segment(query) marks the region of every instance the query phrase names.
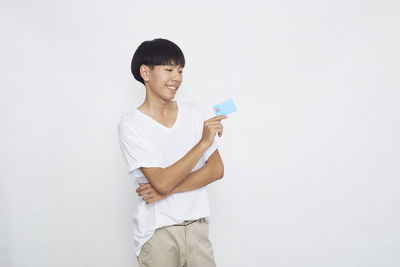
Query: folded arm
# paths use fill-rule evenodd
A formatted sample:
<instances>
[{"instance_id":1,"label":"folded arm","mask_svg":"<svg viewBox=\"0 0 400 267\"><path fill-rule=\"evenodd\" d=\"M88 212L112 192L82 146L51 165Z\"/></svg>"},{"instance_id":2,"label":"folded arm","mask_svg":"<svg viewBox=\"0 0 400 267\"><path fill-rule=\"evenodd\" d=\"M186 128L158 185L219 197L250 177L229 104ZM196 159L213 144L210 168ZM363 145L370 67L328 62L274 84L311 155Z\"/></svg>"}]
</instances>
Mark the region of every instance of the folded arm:
<instances>
[{"instance_id":1,"label":"folded arm","mask_svg":"<svg viewBox=\"0 0 400 267\"><path fill-rule=\"evenodd\" d=\"M158 191L149 183L141 184L139 188L135 191L138 193L139 197L143 197L146 202L146 204L150 204L168 197L174 194L193 190L204 186L217 180L222 178L224 174L224 167L220 155L217 149L209 158L204 166L186 176L184 180L182 181L176 186L167 194L163 194Z\"/></svg>"},{"instance_id":2,"label":"folded arm","mask_svg":"<svg viewBox=\"0 0 400 267\"><path fill-rule=\"evenodd\" d=\"M149 168L143 167L140 168L143 173L154 189L164 195L170 193L180 182L184 180L200 159L208 147L200 141L182 158L172 165L166 168L152 167Z\"/></svg>"},{"instance_id":3,"label":"folded arm","mask_svg":"<svg viewBox=\"0 0 400 267\"><path fill-rule=\"evenodd\" d=\"M219 153L218 149L213 152L213 153L206 162L204 166L186 176L184 180L182 181L175 187L172 190L169 194L170 195L177 193L189 191L200 188L217 180L222 178L224 174L224 168L222 160Z\"/></svg>"}]
</instances>

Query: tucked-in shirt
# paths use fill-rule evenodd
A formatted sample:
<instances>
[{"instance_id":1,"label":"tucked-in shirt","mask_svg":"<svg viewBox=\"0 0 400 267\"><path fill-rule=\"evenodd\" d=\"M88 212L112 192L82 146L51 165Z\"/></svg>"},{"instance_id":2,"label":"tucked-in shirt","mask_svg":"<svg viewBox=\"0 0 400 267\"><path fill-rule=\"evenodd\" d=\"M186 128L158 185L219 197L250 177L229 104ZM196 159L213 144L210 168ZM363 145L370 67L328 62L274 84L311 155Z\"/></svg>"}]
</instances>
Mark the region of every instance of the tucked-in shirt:
<instances>
[{"instance_id":1,"label":"tucked-in shirt","mask_svg":"<svg viewBox=\"0 0 400 267\"><path fill-rule=\"evenodd\" d=\"M137 109L122 116L118 126L119 145L128 166L128 173L136 178L135 183L136 189L142 183L149 183L139 167L155 167L166 168L174 164L189 152L201 139L205 119L198 105L193 102L176 100L178 109L176 121L173 126L169 128ZM176 193L164 199L148 204L141 198L138 199L138 206L133 218L135 249L135 255L139 256L143 244L151 238L156 228L181 223L186 220L193 220L205 217L209 223L210 210L207 186L204 187L181 193ZM213 143L204 153L191 172L195 171L203 166L210 156L218 147L218 138L215 138Z\"/></svg>"}]
</instances>

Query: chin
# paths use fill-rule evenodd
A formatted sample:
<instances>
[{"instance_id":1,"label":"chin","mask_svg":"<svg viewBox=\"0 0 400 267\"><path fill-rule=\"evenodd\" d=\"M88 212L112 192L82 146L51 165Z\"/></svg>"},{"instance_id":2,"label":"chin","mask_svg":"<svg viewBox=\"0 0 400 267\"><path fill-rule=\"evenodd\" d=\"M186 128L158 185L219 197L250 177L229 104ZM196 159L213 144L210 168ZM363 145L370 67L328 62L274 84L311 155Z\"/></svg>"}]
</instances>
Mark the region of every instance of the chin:
<instances>
[{"instance_id":1,"label":"chin","mask_svg":"<svg viewBox=\"0 0 400 267\"><path fill-rule=\"evenodd\" d=\"M171 97L164 97L163 100L167 102L171 102L175 97L175 96Z\"/></svg>"}]
</instances>

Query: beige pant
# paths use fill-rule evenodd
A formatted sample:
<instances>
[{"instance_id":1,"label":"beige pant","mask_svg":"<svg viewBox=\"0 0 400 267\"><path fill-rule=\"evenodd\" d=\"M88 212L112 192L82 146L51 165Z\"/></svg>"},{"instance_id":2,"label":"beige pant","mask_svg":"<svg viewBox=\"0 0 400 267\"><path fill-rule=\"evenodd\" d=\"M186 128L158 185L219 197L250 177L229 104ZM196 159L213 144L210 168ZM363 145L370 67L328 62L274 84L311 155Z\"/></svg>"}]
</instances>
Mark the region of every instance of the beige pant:
<instances>
[{"instance_id":1,"label":"beige pant","mask_svg":"<svg viewBox=\"0 0 400 267\"><path fill-rule=\"evenodd\" d=\"M208 237L209 231L209 226L204 217L198 220L185 221L184 223L167 226L156 229L153 235L143 246L137 259L140 267L215 267L216 265L214 258L212 245Z\"/></svg>"}]
</instances>

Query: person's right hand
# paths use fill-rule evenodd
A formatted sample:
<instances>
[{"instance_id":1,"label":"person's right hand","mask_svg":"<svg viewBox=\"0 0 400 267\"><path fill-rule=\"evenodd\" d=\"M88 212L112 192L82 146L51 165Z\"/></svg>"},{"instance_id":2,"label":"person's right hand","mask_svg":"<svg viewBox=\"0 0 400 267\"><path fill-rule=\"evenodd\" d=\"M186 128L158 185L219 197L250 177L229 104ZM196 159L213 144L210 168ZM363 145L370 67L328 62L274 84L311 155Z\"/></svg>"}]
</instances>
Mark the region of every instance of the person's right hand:
<instances>
[{"instance_id":1,"label":"person's right hand","mask_svg":"<svg viewBox=\"0 0 400 267\"><path fill-rule=\"evenodd\" d=\"M219 115L221 116L216 116L204 121L203 132L202 137L200 141L201 142L206 145L207 148L212 145L215 137L215 134L218 132L219 137L221 137L223 132L223 126L221 122L222 119L226 119L229 118L225 115Z\"/></svg>"}]
</instances>

